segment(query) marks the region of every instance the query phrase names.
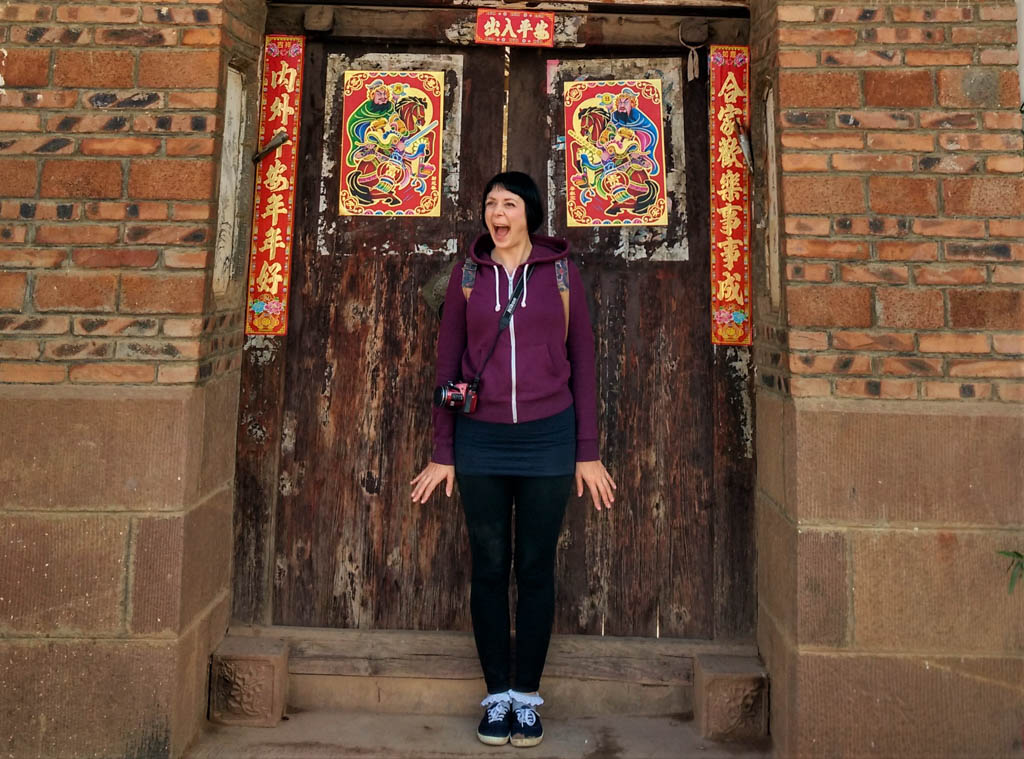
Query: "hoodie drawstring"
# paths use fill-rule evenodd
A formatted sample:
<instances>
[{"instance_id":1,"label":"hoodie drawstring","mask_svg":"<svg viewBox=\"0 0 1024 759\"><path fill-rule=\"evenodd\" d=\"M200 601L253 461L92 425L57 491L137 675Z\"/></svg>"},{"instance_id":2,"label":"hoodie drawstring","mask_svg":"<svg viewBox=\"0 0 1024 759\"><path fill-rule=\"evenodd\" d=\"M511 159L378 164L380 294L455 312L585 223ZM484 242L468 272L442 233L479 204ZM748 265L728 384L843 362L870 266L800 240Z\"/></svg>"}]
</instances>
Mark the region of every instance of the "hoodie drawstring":
<instances>
[{"instance_id":1,"label":"hoodie drawstring","mask_svg":"<svg viewBox=\"0 0 1024 759\"><path fill-rule=\"evenodd\" d=\"M528 280L527 275L528 275L530 264L525 264L522 277L523 281L523 293L521 305L525 309L527 304ZM495 304L494 309L498 313L501 309L498 279L499 281L499 265L494 265L495 273L494 281L495 285ZM514 276L514 272L511 276L506 270L506 275L511 286Z\"/></svg>"}]
</instances>

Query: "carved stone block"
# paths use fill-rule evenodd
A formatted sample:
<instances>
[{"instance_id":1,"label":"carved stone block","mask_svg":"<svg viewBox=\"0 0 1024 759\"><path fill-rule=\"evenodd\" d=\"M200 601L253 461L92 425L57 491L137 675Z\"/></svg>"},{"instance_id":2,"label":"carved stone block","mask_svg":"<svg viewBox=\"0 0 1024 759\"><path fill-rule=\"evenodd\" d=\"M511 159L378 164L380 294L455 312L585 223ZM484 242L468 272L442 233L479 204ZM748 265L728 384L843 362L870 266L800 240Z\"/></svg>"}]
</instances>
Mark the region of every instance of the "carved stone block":
<instances>
[{"instance_id":1,"label":"carved stone block","mask_svg":"<svg viewBox=\"0 0 1024 759\"><path fill-rule=\"evenodd\" d=\"M277 725L284 713L286 702L288 667L288 646L284 641L252 637L228 636L213 654L210 688L210 721L227 725L272 727Z\"/></svg>"},{"instance_id":2,"label":"carved stone block","mask_svg":"<svg viewBox=\"0 0 1024 759\"><path fill-rule=\"evenodd\" d=\"M756 742L766 737L768 728L768 685L767 672L756 657L716 655L697 655L695 663L695 715L702 737L711 740L727 742Z\"/></svg>"}]
</instances>

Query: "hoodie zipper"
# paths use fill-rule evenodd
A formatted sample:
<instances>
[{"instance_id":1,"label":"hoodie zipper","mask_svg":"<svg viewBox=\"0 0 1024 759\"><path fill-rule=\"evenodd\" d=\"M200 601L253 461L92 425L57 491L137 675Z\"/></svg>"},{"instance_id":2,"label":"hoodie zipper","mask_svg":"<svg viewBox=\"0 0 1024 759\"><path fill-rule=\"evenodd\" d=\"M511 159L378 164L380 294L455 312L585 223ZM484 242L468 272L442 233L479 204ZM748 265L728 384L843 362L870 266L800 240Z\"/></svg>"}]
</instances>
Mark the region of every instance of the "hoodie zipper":
<instances>
[{"instance_id":1,"label":"hoodie zipper","mask_svg":"<svg viewBox=\"0 0 1024 759\"><path fill-rule=\"evenodd\" d=\"M513 424L517 423L517 410L516 387L517 383L516 360L516 347L514 323L514 313L509 322L509 326L511 357L510 365L511 375L511 407ZM506 270L506 275L508 278L508 296L510 301L513 291L513 282L514 272L510 276Z\"/></svg>"}]
</instances>

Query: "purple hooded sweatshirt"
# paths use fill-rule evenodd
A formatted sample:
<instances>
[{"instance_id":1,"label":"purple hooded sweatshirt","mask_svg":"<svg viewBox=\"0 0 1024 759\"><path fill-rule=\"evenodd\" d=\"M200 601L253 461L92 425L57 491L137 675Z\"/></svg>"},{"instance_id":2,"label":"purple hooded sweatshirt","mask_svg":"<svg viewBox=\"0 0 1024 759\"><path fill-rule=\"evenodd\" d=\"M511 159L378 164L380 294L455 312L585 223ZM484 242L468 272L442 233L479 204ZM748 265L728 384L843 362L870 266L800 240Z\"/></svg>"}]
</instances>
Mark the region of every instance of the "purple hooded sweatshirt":
<instances>
[{"instance_id":1,"label":"purple hooded sweatshirt","mask_svg":"<svg viewBox=\"0 0 1024 759\"><path fill-rule=\"evenodd\" d=\"M438 385L449 380L472 380L493 344L502 310L507 305L513 288L528 269L536 268L524 287L524 295L507 329L502 332L483 372L477 408L473 416L476 420L498 423L519 423L548 418L575 404L577 461L598 461L594 340L582 279L573 261L567 260L570 312L567 337L563 307L554 262L568 256L568 242L559 238L531 235L532 249L527 261L510 275L490 257L493 244L488 233L476 238L469 253L478 266L474 285L468 302L462 290L464 261L455 265L447 288L439 336L436 378ZM435 408L433 414L434 436L433 462L454 464L454 411Z\"/></svg>"}]
</instances>

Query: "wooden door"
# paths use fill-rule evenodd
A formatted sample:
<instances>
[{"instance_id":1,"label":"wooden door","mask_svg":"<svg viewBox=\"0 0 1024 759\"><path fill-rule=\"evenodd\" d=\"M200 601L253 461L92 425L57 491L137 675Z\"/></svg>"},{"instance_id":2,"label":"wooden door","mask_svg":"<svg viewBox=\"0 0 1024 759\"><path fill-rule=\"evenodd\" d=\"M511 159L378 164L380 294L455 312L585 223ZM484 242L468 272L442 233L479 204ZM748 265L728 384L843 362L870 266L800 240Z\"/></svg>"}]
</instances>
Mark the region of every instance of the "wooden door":
<instances>
[{"instance_id":1,"label":"wooden door","mask_svg":"<svg viewBox=\"0 0 1024 759\"><path fill-rule=\"evenodd\" d=\"M407 46L375 47L318 45L311 48L307 87L324 95L304 113L304 144L314 146L304 177L293 285L293 308L287 354L275 556L274 621L279 624L374 628L456 629L467 626L467 563L458 502L437 498L422 508L410 503L409 481L430 457L430 408L437 321L420 296L420 285L449 264L461 241L477 231L476 214L470 210L500 156L502 59L499 51L484 48L452 53L443 49ZM339 216L338 209L343 74L346 70L442 70L445 77L441 216L434 218ZM473 161L459 160L460 153L477 156Z\"/></svg>"},{"instance_id":2,"label":"wooden door","mask_svg":"<svg viewBox=\"0 0 1024 759\"><path fill-rule=\"evenodd\" d=\"M749 485L726 465L743 433L736 412L741 383L726 378L708 337L707 77L687 84L678 50L654 50L639 57L603 52L513 49L506 63L502 48L317 43L308 52L303 121L303 159L292 288L293 307L280 380L261 392L246 382L251 406L265 395L281 397L279 461L263 456L263 484L276 472L271 619L276 624L370 628L468 629L468 556L459 500L437 495L424 507L410 504L408 483L430 454L429 396L438 324L418 292L428 278L448 268L479 229L479 197L484 184L501 166L505 66L509 84L507 166L535 176L548 202L548 222L541 231L568 237L584 278L597 341L599 408L603 458L619 485L615 509L598 515L584 500L571 499L558 558L557 632L707 638L743 635L753 626L749 529L732 524ZM345 67L445 70L445 197L437 220L337 216L340 93L336 83ZM667 227L566 229L564 149L561 100L562 82L573 79L662 78L670 211ZM245 481L245 448L240 445L242 498L260 477Z\"/></svg>"},{"instance_id":3,"label":"wooden door","mask_svg":"<svg viewBox=\"0 0 1024 759\"><path fill-rule=\"evenodd\" d=\"M544 144L538 150L528 119L510 131L510 154L521 158L525 170L542 180L552 219L568 239L588 290L597 346L602 454L618 485L616 508L600 515L582 501L569 508L562 536L557 591L558 630L632 636L713 637L713 541L711 529L712 421L711 350L706 319L709 283L701 251L690 251L707 225L706 215L688 213L687 157L706 155L707 137L703 113L693 102L703 89L697 81L688 103L681 57L654 52L628 58L609 53L599 57L588 51L553 54L519 48L513 55L513 102L540 111ZM663 127L669 208L667 226L621 227L566 227L563 83L576 80L631 80L660 79L663 99Z\"/></svg>"}]
</instances>

